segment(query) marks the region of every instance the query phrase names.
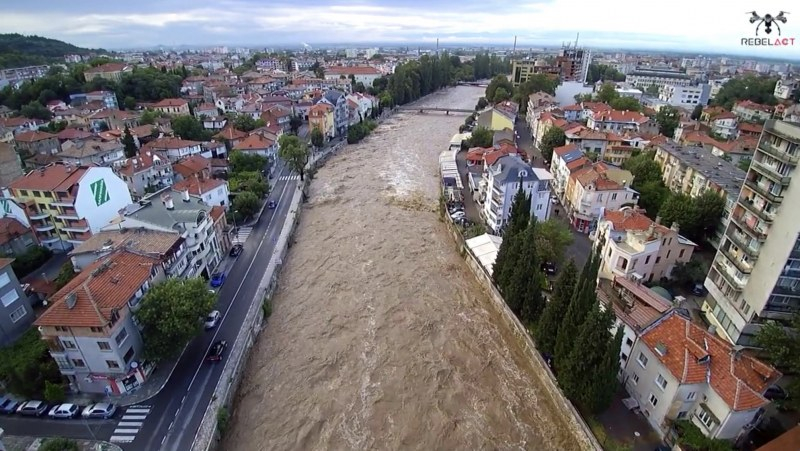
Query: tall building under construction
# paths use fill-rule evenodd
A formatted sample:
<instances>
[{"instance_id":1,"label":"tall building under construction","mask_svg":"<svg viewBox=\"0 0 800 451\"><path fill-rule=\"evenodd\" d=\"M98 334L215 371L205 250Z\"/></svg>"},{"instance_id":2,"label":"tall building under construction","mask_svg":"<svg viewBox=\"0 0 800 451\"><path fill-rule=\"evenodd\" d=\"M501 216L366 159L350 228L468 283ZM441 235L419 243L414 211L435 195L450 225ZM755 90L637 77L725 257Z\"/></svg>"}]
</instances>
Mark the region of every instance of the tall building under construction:
<instances>
[{"instance_id":1,"label":"tall building under construction","mask_svg":"<svg viewBox=\"0 0 800 451\"><path fill-rule=\"evenodd\" d=\"M552 76L556 76L562 81L574 81L585 82L587 77L589 65L591 61L591 53L588 49L578 48L577 43L573 45L567 44L563 46L553 61L549 64L543 59L534 59L514 60L512 70L512 82L515 87L521 84L528 80L533 74L548 74Z\"/></svg>"}]
</instances>

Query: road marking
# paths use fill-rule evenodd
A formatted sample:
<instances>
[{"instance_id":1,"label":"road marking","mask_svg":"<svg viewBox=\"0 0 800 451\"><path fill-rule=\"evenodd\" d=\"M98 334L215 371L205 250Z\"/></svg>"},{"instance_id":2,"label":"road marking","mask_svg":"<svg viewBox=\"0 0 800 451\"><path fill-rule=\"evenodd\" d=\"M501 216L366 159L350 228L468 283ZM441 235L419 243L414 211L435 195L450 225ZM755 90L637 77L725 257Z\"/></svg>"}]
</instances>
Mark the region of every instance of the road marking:
<instances>
[{"instance_id":1,"label":"road marking","mask_svg":"<svg viewBox=\"0 0 800 451\"><path fill-rule=\"evenodd\" d=\"M143 426L143 422L129 422L122 421L118 423L118 426L123 427L139 427Z\"/></svg>"},{"instance_id":2,"label":"road marking","mask_svg":"<svg viewBox=\"0 0 800 451\"><path fill-rule=\"evenodd\" d=\"M114 430L115 435L116 434L135 434L140 430L137 428L133 429L129 429L119 428Z\"/></svg>"},{"instance_id":3,"label":"road marking","mask_svg":"<svg viewBox=\"0 0 800 451\"><path fill-rule=\"evenodd\" d=\"M123 420L144 420L146 417L146 415L125 415L120 419Z\"/></svg>"},{"instance_id":4,"label":"road marking","mask_svg":"<svg viewBox=\"0 0 800 451\"><path fill-rule=\"evenodd\" d=\"M152 407L152 405L130 405L132 406L128 406L128 410L133 409L151 409Z\"/></svg>"},{"instance_id":5,"label":"road marking","mask_svg":"<svg viewBox=\"0 0 800 451\"><path fill-rule=\"evenodd\" d=\"M239 227L236 234L234 235L234 239L231 241L235 244L244 244L247 240L251 233L252 233L253 227Z\"/></svg>"},{"instance_id":6,"label":"road marking","mask_svg":"<svg viewBox=\"0 0 800 451\"><path fill-rule=\"evenodd\" d=\"M150 411L150 409L134 408L128 408L126 411L127 414L148 414Z\"/></svg>"},{"instance_id":7,"label":"road marking","mask_svg":"<svg viewBox=\"0 0 800 451\"><path fill-rule=\"evenodd\" d=\"M109 440L110 442L115 443L130 443L134 441L135 437L136 436L111 436Z\"/></svg>"},{"instance_id":8,"label":"road marking","mask_svg":"<svg viewBox=\"0 0 800 451\"><path fill-rule=\"evenodd\" d=\"M287 176L282 176L278 179L281 181L298 180L299 180L301 176L297 175L289 175Z\"/></svg>"}]
</instances>

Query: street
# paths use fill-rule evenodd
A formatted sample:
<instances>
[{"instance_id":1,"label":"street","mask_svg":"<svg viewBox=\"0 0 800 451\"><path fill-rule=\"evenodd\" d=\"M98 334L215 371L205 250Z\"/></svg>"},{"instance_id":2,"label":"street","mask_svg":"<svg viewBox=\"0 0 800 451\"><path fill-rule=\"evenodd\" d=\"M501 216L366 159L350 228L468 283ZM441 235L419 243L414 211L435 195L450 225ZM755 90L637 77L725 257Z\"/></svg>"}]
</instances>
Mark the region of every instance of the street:
<instances>
[{"instance_id":1,"label":"street","mask_svg":"<svg viewBox=\"0 0 800 451\"><path fill-rule=\"evenodd\" d=\"M194 339L184 351L164 387L158 394L141 405L120 408L113 420L63 420L37 419L12 416L2 418L2 426L6 434L13 435L63 437L113 441L127 450L150 450L181 451L190 449L201 420L217 384L224 365L205 362L205 356L213 342L220 339L233 343L237 336L245 315L254 297L271 256L290 207L289 199L299 183L299 177L293 175L288 168L282 167L271 181L273 188L268 200L277 201L277 208L265 210L250 232L255 237L244 244L244 251L230 268L224 285L218 289L218 302L216 307L223 315L218 327Z\"/></svg>"}]
</instances>

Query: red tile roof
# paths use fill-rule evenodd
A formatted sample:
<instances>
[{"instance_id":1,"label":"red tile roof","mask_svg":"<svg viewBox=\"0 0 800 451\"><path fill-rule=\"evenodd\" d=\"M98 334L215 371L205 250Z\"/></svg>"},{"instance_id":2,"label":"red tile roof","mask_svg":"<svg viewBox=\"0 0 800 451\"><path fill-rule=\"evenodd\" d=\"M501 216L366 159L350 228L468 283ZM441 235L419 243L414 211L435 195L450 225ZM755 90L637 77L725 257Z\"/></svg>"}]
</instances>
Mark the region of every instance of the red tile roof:
<instances>
[{"instance_id":1,"label":"red tile roof","mask_svg":"<svg viewBox=\"0 0 800 451\"><path fill-rule=\"evenodd\" d=\"M90 138L94 135L89 132L73 128L67 128L60 132L56 135L58 139L62 141L71 140L78 140Z\"/></svg>"},{"instance_id":2,"label":"red tile roof","mask_svg":"<svg viewBox=\"0 0 800 451\"><path fill-rule=\"evenodd\" d=\"M248 136L247 133L236 129L231 126L227 126L217 134L213 137L225 140L236 140L243 139Z\"/></svg>"},{"instance_id":3,"label":"red tile roof","mask_svg":"<svg viewBox=\"0 0 800 451\"><path fill-rule=\"evenodd\" d=\"M91 264L73 278L70 282L51 297L52 305L33 323L38 326L97 327L108 326L114 311L122 312L127 308L127 303L146 281L150 280L152 268L160 263L158 259L135 254L124 250L119 250ZM74 296L75 302L74 306L70 308L67 301Z\"/></svg>"},{"instance_id":4,"label":"red tile roof","mask_svg":"<svg viewBox=\"0 0 800 451\"><path fill-rule=\"evenodd\" d=\"M14 180L9 184L9 188L15 189L34 190L51 192L56 191L68 191L73 185L77 183L88 169L88 166L80 166L68 165L61 163L53 163L43 168L31 171L24 175Z\"/></svg>"},{"instance_id":5,"label":"red tile roof","mask_svg":"<svg viewBox=\"0 0 800 451\"><path fill-rule=\"evenodd\" d=\"M25 226L13 217L2 217L0 220L0 244L6 244L18 237L19 237L31 231Z\"/></svg>"},{"instance_id":6,"label":"red tile roof","mask_svg":"<svg viewBox=\"0 0 800 451\"><path fill-rule=\"evenodd\" d=\"M172 185L172 190L176 192L181 192L187 189L190 194L197 196L202 196L202 194L213 190L225 184L225 180L213 179L202 179L198 177L191 177L176 183Z\"/></svg>"},{"instance_id":7,"label":"red tile roof","mask_svg":"<svg viewBox=\"0 0 800 451\"><path fill-rule=\"evenodd\" d=\"M736 103L735 107L743 108L760 111L768 113L772 113L774 109L772 106L765 105L750 101L751 100L743 100Z\"/></svg>"},{"instance_id":8,"label":"red tile roof","mask_svg":"<svg viewBox=\"0 0 800 451\"><path fill-rule=\"evenodd\" d=\"M198 155L192 155L173 164L173 171L181 175L182 177L187 178L193 175L202 173L205 170L210 170L210 160Z\"/></svg>"},{"instance_id":9,"label":"red tile roof","mask_svg":"<svg viewBox=\"0 0 800 451\"><path fill-rule=\"evenodd\" d=\"M161 150L178 149L200 145L200 142L185 140L179 138L167 137L163 137L154 140L144 145L143 148L150 150Z\"/></svg>"},{"instance_id":10,"label":"red tile roof","mask_svg":"<svg viewBox=\"0 0 800 451\"><path fill-rule=\"evenodd\" d=\"M746 122L742 122L738 124L738 128L740 132L744 132L748 133L759 134L763 131L763 126L759 124L752 123Z\"/></svg>"},{"instance_id":11,"label":"red tile roof","mask_svg":"<svg viewBox=\"0 0 800 451\"><path fill-rule=\"evenodd\" d=\"M644 210L636 208L632 209L629 208L624 210L606 210L603 214L602 219L611 222L615 231L642 231L647 230L654 221L649 218L644 214ZM659 226L663 230L668 228L663 226Z\"/></svg>"},{"instance_id":12,"label":"red tile roof","mask_svg":"<svg viewBox=\"0 0 800 451\"><path fill-rule=\"evenodd\" d=\"M333 75L379 75L380 73L376 68L369 66L354 66L350 67L336 66L332 66L334 67L325 68L325 73Z\"/></svg>"},{"instance_id":13,"label":"red tile roof","mask_svg":"<svg viewBox=\"0 0 800 451\"><path fill-rule=\"evenodd\" d=\"M17 134L13 139L17 142L35 142L53 138L57 138L57 136L53 134L46 132L37 130L35 131L28 131Z\"/></svg>"},{"instance_id":14,"label":"red tile roof","mask_svg":"<svg viewBox=\"0 0 800 451\"><path fill-rule=\"evenodd\" d=\"M675 311L671 311L643 332L641 336L642 341L651 349L659 360L681 384L700 384L709 383L711 387L733 411L740 411L756 409L770 403L761 395L769 385L777 380L781 375L776 369L741 351L737 352L732 345L719 337L702 329ZM667 350L663 356L656 348ZM707 363L700 363L700 359L707 359Z\"/></svg>"},{"instance_id":15,"label":"red tile roof","mask_svg":"<svg viewBox=\"0 0 800 451\"><path fill-rule=\"evenodd\" d=\"M573 105L569 105L562 107L563 112L564 111L583 111L583 107L581 105L577 104L571 104Z\"/></svg>"},{"instance_id":16,"label":"red tile roof","mask_svg":"<svg viewBox=\"0 0 800 451\"><path fill-rule=\"evenodd\" d=\"M152 106L156 108L173 107L181 107L189 104L185 99L173 98L168 98L160 101L152 105Z\"/></svg>"},{"instance_id":17,"label":"red tile roof","mask_svg":"<svg viewBox=\"0 0 800 451\"><path fill-rule=\"evenodd\" d=\"M259 134L253 134L238 143L234 148L236 150L264 150L269 148L274 145L274 141Z\"/></svg>"},{"instance_id":18,"label":"red tile roof","mask_svg":"<svg viewBox=\"0 0 800 451\"><path fill-rule=\"evenodd\" d=\"M598 122L624 122L642 124L650 120L648 117L636 111L629 111L611 110L609 111L605 111L595 116L594 120Z\"/></svg>"},{"instance_id":19,"label":"red tile roof","mask_svg":"<svg viewBox=\"0 0 800 451\"><path fill-rule=\"evenodd\" d=\"M123 71L128 65L121 63L106 63L86 70L85 73L110 73Z\"/></svg>"},{"instance_id":20,"label":"red tile roof","mask_svg":"<svg viewBox=\"0 0 800 451\"><path fill-rule=\"evenodd\" d=\"M560 157L567 153L577 150L579 150L576 144L572 143L563 146L557 147L553 149L553 153L559 156Z\"/></svg>"}]
</instances>

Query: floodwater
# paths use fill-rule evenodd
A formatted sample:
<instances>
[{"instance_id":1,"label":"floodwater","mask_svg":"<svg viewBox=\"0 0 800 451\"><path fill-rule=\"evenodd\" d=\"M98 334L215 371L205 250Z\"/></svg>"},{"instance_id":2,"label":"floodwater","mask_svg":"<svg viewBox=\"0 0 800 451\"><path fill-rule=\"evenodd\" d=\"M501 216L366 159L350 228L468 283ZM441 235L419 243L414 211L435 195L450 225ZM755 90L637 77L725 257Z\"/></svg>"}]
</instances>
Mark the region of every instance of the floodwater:
<instances>
[{"instance_id":1,"label":"floodwater","mask_svg":"<svg viewBox=\"0 0 800 451\"><path fill-rule=\"evenodd\" d=\"M237 399L230 428L221 449L228 450L454 450L499 449L576 450L580 448L544 390L527 356L464 263L436 211L439 196L438 157L466 116L410 112L396 114L360 144L348 146L317 172L280 280L271 318L255 344ZM472 109L482 92L481 88L459 87L431 95L422 101L423 105Z\"/></svg>"}]
</instances>

